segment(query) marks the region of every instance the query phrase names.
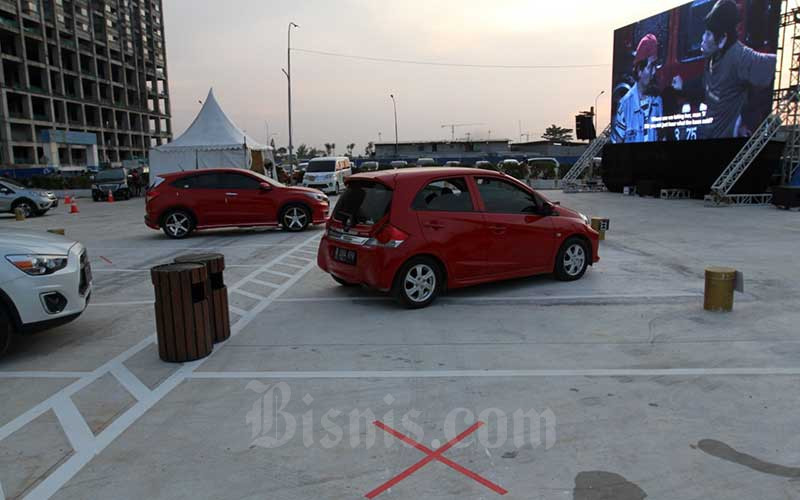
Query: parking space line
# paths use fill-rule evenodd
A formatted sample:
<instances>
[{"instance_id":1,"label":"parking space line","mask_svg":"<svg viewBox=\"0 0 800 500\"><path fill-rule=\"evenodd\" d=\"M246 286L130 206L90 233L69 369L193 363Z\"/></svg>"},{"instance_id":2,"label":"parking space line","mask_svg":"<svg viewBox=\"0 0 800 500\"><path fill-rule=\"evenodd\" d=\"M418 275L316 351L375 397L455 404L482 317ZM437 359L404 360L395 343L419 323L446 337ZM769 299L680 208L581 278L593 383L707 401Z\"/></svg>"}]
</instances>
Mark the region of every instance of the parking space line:
<instances>
[{"instance_id":1,"label":"parking space line","mask_svg":"<svg viewBox=\"0 0 800 500\"><path fill-rule=\"evenodd\" d=\"M240 316L243 316L248 312L243 309L234 306L229 304L228 309L229 307L229 311Z\"/></svg>"},{"instance_id":2,"label":"parking space line","mask_svg":"<svg viewBox=\"0 0 800 500\"><path fill-rule=\"evenodd\" d=\"M298 269L302 269L304 266L294 264L285 262L280 262L279 264L281 265L290 267Z\"/></svg>"},{"instance_id":3,"label":"parking space line","mask_svg":"<svg viewBox=\"0 0 800 500\"><path fill-rule=\"evenodd\" d=\"M677 376L793 376L800 375L800 367L782 368L682 368L660 369L564 369L520 370L426 370L417 371L401 370L375 371L285 371L193 372L189 378L206 379L349 379L374 378L405 379L424 378L474 378L565 377L619 377L623 376L638 377Z\"/></svg>"},{"instance_id":4,"label":"parking space line","mask_svg":"<svg viewBox=\"0 0 800 500\"><path fill-rule=\"evenodd\" d=\"M94 434L72 400L69 396L64 396L57 401L53 406L53 410L60 423L65 434L75 452L85 452L89 451L93 448Z\"/></svg>"},{"instance_id":5,"label":"parking space line","mask_svg":"<svg viewBox=\"0 0 800 500\"><path fill-rule=\"evenodd\" d=\"M92 272L95 273L118 272L128 272L132 273L135 272L149 272L149 269L129 269L107 268L96 268L92 267Z\"/></svg>"},{"instance_id":6,"label":"parking space line","mask_svg":"<svg viewBox=\"0 0 800 500\"><path fill-rule=\"evenodd\" d=\"M672 301L695 300L702 297L702 293L678 293L674 294L662 294L644 295L640 294L588 295L514 296L487 296L453 297L444 296L437 300L444 302L453 303L465 302L469 303L480 302L522 302L543 305L580 304L582 305L603 304L610 302L625 304L651 303L661 301ZM348 297L301 297L277 299L277 302L337 302L394 300L388 296L350 296Z\"/></svg>"},{"instance_id":7,"label":"parking space line","mask_svg":"<svg viewBox=\"0 0 800 500\"><path fill-rule=\"evenodd\" d=\"M263 296L243 290L236 288L230 288L228 293L237 293L246 297L248 297L257 300L264 300L265 298Z\"/></svg>"},{"instance_id":8,"label":"parking space line","mask_svg":"<svg viewBox=\"0 0 800 500\"><path fill-rule=\"evenodd\" d=\"M145 385L121 362L120 362L111 369L111 373L127 391L139 401L143 401L151 397L152 391Z\"/></svg>"},{"instance_id":9,"label":"parking space line","mask_svg":"<svg viewBox=\"0 0 800 500\"><path fill-rule=\"evenodd\" d=\"M291 278L293 277L293 275L286 273L281 272L268 269L265 269L264 272L267 272L276 275L284 277Z\"/></svg>"},{"instance_id":10,"label":"parking space line","mask_svg":"<svg viewBox=\"0 0 800 500\"><path fill-rule=\"evenodd\" d=\"M180 368L152 391L150 397L138 402L118 417L102 432L94 440L90 451L86 452L80 450L46 477L28 494L27 498L49 498L77 474L87 464L151 408L181 383L189 378L194 371L220 350L215 350L207 357L198 361L182 364ZM97 369L88 376L73 383L0 428L0 441L48 410L61 403L71 395L93 382L155 341L154 334L150 336ZM267 297L263 298L253 309L245 313L231 328L231 336L235 336L261 312L273 302L274 298L285 292L314 267L310 264L293 276ZM237 282L230 291L257 275L287 256L292 249L265 264ZM294 247L298 248L319 237L318 233ZM67 413L67 424L71 415Z\"/></svg>"},{"instance_id":11,"label":"parking space line","mask_svg":"<svg viewBox=\"0 0 800 500\"><path fill-rule=\"evenodd\" d=\"M248 282L255 283L259 285L262 285L267 287L276 288L280 287L280 285L273 283L260 280L255 278L252 278L248 280Z\"/></svg>"},{"instance_id":12,"label":"parking space line","mask_svg":"<svg viewBox=\"0 0 800 500\"><path fill-rule=\"evenodd\" d=\"M127 301L120 302L98 303L89 302L89 306L94 307L118 307L123 306L144 305L153 304L155 300L151 299L152 300Z\"/></svg>"},{"instance_id":13,"label":"parking space line","mask_svg":"<svg viewBox=\"0 0 800 500\"><path fill-rule=\"evenodd\" d=\"M0 379L5 378L5 379L20 378L40 378L44 379L49 378L82 378L91 375L91 372L79 372L57 371L0 371Z\"/></svg>"},{"instance_id":14,"label":"parking space line","mask_svg":"<svg viewBox=\"0 0 800 500\"><path fill-rule=\"evenodd\" d=\"M92 374L92 372L59 372L37 371L14 372L11 371L7 372L0 372L0 378L77 378L86 377Z\"/></svg>"}]
</instances>

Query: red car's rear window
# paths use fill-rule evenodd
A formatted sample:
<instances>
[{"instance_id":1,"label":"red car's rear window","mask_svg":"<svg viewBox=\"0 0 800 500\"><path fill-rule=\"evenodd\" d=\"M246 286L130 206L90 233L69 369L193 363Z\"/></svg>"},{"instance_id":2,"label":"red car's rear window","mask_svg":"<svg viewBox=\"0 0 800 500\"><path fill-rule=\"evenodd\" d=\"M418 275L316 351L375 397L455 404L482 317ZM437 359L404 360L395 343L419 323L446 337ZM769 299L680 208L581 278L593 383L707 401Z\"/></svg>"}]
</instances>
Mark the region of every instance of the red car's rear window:
<instances>
[{"instance_id":1,"label":"red car's rear window","mask_svg":"<svg viewBox=\"0 0 800 500\"><path fill-rule=\"evenodd\" d=\"M350 182L347 188L340 198L333 213L334 220L351 225L373 225L387 213L391 204L393 191L382 183L372 181L361 180Z\"/></svg>"}]
</instances>

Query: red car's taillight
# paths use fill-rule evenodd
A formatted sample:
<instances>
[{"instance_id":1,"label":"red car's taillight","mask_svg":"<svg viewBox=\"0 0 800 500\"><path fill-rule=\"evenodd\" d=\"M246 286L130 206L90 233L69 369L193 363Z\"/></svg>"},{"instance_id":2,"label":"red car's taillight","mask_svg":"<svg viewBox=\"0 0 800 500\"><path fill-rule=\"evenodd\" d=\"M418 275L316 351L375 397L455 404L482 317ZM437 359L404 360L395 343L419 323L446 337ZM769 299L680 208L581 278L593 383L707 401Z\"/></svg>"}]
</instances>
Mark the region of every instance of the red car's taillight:
<instances>
[{"instance_id":1,"label":"red car's taillight","mask_svg":"<svg viewBox=\"0 0 800 500\"><path fill-rule=\"evenodd\" d=\"M156 191L148 191L146 194L146 203L149 203L159 195L160 194Z\"/></svg>"},{"instance_id":2,"label":"red car's taillight","mask_svg":"<svg viewBox=\"0 0 800 500\"><path fill-rule=\"evenodd\" d=\"M366 246L379 246L391 248L398 248L409 236L408 234L390 224L386 224L378 231L376 235L363 244Z\"/></svg>"}]
</instances>

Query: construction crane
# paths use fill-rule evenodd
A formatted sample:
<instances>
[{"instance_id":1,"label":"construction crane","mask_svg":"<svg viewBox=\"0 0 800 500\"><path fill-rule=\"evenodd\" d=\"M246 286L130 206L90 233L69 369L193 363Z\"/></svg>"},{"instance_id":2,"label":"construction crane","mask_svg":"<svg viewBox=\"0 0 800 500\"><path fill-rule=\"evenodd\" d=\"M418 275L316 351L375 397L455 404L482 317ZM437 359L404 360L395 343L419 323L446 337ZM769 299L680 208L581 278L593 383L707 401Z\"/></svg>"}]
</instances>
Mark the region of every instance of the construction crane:
<instances>
[{"instance_id":1,"label":"construction crane","mask_svg":"<svg viewBox=\"0 0 800 500\"><path fill-rule=\"evenodd\" d=\"M451 140L455 140L455 129L459 127L472 126L476 126L485 125L482 123L456 123L452 124L445 124L440 127L443 128L451 128Z\"/></svg>"}]
</instances>

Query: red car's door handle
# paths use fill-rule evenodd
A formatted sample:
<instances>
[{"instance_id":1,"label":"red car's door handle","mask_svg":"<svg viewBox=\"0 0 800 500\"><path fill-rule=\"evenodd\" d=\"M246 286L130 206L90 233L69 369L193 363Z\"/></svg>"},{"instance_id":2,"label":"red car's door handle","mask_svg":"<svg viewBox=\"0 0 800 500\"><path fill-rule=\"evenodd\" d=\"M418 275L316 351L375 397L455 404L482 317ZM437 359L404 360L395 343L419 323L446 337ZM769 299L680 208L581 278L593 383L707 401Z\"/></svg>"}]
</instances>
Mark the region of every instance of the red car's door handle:
<instances>
[{"instance_id":1,"label":"red car's door handle","mask_svg":"<svg viewBox=\"0 0 800 500\"><path fill-rule=\"evenodd\" d=\"M492 225L488 227L495 233L498 234L502 234L506 232L506 227L501 225Z\"/></svg>"},{"instance_id":2,"label":"red car's door handle","mask_svg":"<svg viewBox=\"0 0 800 500\"><path fill-rule=\"evenodd\" d=\"M443 229L444 225L441 223L435 221L431 221L431 222L424 223L423 226L432 229L436 230Z\"/></svg>"}]
</instances>

